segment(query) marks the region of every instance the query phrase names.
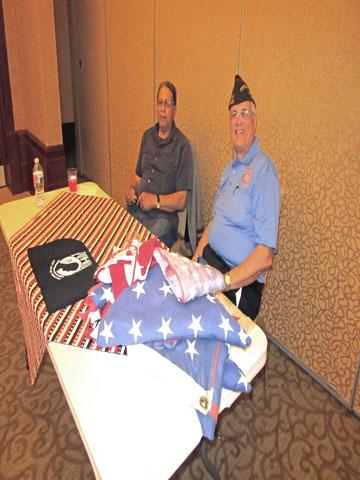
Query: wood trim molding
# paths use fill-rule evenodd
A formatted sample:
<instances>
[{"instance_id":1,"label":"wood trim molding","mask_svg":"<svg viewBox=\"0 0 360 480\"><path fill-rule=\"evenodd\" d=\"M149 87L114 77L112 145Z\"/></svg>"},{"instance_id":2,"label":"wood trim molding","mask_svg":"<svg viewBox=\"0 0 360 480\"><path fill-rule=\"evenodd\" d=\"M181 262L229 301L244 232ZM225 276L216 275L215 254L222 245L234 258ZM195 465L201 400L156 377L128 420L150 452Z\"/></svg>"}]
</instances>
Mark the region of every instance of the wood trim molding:
<instances>
[{"instance_id":1,"label":"wood trim molding","mask_svg":"<svg viewBox=\"0 0 360 480\"><path fill-rule=\"evenodd\" d=\"M27 183L24 186L23 182L23 167L21 159L19 158L18 141L17 135L15 131L5 133L6 157L4 164L4 168L5 174L6 185L10 190L12 194L16 194L28 190Z\"/></svg>"},{"instance_id":2,"label":"wood trim molding","mask_svg":"<svg viewBox=\"0 0 360 480\"><path fill-rule=\"evenodd\" d=\"M21 130L6 134L7 154L7 160L4 166L5 170L6 184L13 195L27 191L33 192L32 170L35 156L39 158L44 170L45 190L52 190L66 186L67 182L66 175L66 162L63 145L46 146L35 136L27 130Z\"/></svg>"},{"instance_id":3,"label":"wood trim molding","mask_svg":"<svg viewBox=\"0 0 360 480\"><path fill-rule=\"evenodd\" d=\"M45 146L37 137L27 130L21 130L16 132L17 140L18 157L19 159L17 167L21 178L21 191L33 191L32 170L35 156L39 158L44 170L45 187L46 191L52 190L66 186L67 182L66 171L66 162L63 144L49 146ZM11 186L8 187L13 191Z\"/></svg>"}]
</instances>

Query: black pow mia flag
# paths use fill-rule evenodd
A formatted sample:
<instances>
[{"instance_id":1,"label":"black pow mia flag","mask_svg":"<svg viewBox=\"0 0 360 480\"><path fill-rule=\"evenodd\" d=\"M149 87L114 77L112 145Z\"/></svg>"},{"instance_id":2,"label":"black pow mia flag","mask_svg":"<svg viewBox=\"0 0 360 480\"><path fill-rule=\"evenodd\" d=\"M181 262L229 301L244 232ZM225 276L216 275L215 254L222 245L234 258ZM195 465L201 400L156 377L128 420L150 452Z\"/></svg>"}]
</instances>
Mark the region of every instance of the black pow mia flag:
<instances>
[{"instance_id":1,"label":"black pow mia flag","mask_svg":"<svg viewBox=\"0 0 360 480\"><path fill-rule=\"evenodd\" d=\"M52 313L60 309L70 305L86 297L88 291L95 283L93 276L96 269L97 265L85 245L81 241L73 239L59 239L48 243L28 249L28 256L38 284L42 292L48 312Z\"/></svg>"}]
</instances>

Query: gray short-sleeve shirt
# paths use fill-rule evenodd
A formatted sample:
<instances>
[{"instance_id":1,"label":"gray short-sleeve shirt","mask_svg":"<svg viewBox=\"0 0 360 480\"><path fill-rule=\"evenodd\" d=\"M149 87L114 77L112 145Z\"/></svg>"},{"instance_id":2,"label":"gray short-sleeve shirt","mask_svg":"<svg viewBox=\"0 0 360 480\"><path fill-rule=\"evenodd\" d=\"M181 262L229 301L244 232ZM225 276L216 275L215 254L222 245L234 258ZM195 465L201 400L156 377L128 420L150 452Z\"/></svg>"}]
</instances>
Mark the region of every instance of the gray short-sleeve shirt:
<instances>
[{"instance_id":1,"label":"gray short-sleeve shirt","mask_svg":"<svg viewBox=\"0 0 360 480\"><path fill-rule=\"evenodd\" d=\"M136 175L141 177L139 188L139 194L143 191L156 194L164 195L192 189L192 166L191 149L190 144L186 136L178 129L174 122L169 135L166 139L161 139L158 134L159 125L157 124L145 131L142 138L140 151L136 168Z\"/></svg>"}]
</instances>

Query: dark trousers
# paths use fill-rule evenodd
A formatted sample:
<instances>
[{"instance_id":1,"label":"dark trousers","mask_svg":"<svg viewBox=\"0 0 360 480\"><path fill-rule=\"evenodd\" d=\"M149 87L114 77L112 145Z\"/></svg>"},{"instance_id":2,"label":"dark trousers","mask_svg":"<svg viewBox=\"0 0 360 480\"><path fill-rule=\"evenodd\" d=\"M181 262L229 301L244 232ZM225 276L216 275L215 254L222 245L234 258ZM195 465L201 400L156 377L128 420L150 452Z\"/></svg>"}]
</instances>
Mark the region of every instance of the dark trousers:
<instances>
[{"instance_id":1,"label":"dark trousers","mask_svg":"<svg viewBox=\"0 0 360 480\"><path fill-rule=\"evenodd\" d=\"M135 203L126 206L127 211L130 213L155 235L161 241L171 248L178 238L178 222L179 222L177 214L173 215L170 215L165 212L154 209L146 212L141 210Z\"/></svg>"},{"instance_id":2,"label":"dark trousers","mask_svg":"<svg viewBox=\"0 0 360 480\"><path fill-rule=\"evenodd\" d=\"M261 301L262 292L264 284L257 281L253 282L253 283L242 288L241 296L238 308L246 315L254 320L259 312ZM227 272L231 269L217 253L213 250L208 243L204 248L202 256L206 262L223 273ZM223 293L231 300L232 303L236 305L236 296L237 289L231 290Z\"/></svg>"}]
</instances>

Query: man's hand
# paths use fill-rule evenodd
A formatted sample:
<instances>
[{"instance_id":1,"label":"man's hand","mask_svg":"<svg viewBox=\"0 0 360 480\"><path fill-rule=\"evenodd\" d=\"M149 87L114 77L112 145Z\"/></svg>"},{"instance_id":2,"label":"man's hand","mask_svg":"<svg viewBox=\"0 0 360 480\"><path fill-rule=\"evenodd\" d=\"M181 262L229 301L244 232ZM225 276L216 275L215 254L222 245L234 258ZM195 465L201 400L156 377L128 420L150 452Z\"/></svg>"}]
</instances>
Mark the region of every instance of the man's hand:
<instances>
[{"instance_id":1,"label":"man's hand","mask_svg":"<svg viewBox=\"0 0 360 480\"><path fill-rule=\"evenodd\" d=\"M141 210L145 211L149 211L155 208L156 208L157 200L157 196L154 194L146 192L142 192L139 196L137 202L137 204Z\"/></svg>"},{"instance_id":2,"label":"man's hand","mask_svg":"<svg viewBox=\"0 0 360 480\"><path fill-rule=\"evenodd\" d=\"M127 191L125 195L126 202L127 204L136 203L137 199L137 195L134 187L132 185Z\"/></svg>"},{"instance_id":3,"label":"man's hand","mask_svg":"<svg viewBox=\"0 0 360 480\"><path fill-rule=\"evenodd\" d=\"M126 202L127 204L136 203L138 199L137 194L139 190L139 186L140 184L141 178L136 175L135 175L131 184L126 192L125 197Z\"/></svg>"},{"instance_id":4,"label":"man's hand","mask_svg":"<svg viewBox=\"0 0 360 480\"><path fill-rule=\"evenodd\" d=\"M195 251L192 257L192 261L197 262L199 258L200 256L201 258L203 249L198 247Z\"/></svg>"},{"instance_id":5,"label":"man's hand","mask_svg":"<svg viewBox=\"0 0 360 480\"><path fill-rule=\"evenodd\" d=\"M205 229L197 246L193 255L192 260L196 262L196 260L197 262L199 257L202 257L204 248L208 244L208 240L209 232L212 222L212 220L211 220Z\"/></svg>"}]
</instances>

